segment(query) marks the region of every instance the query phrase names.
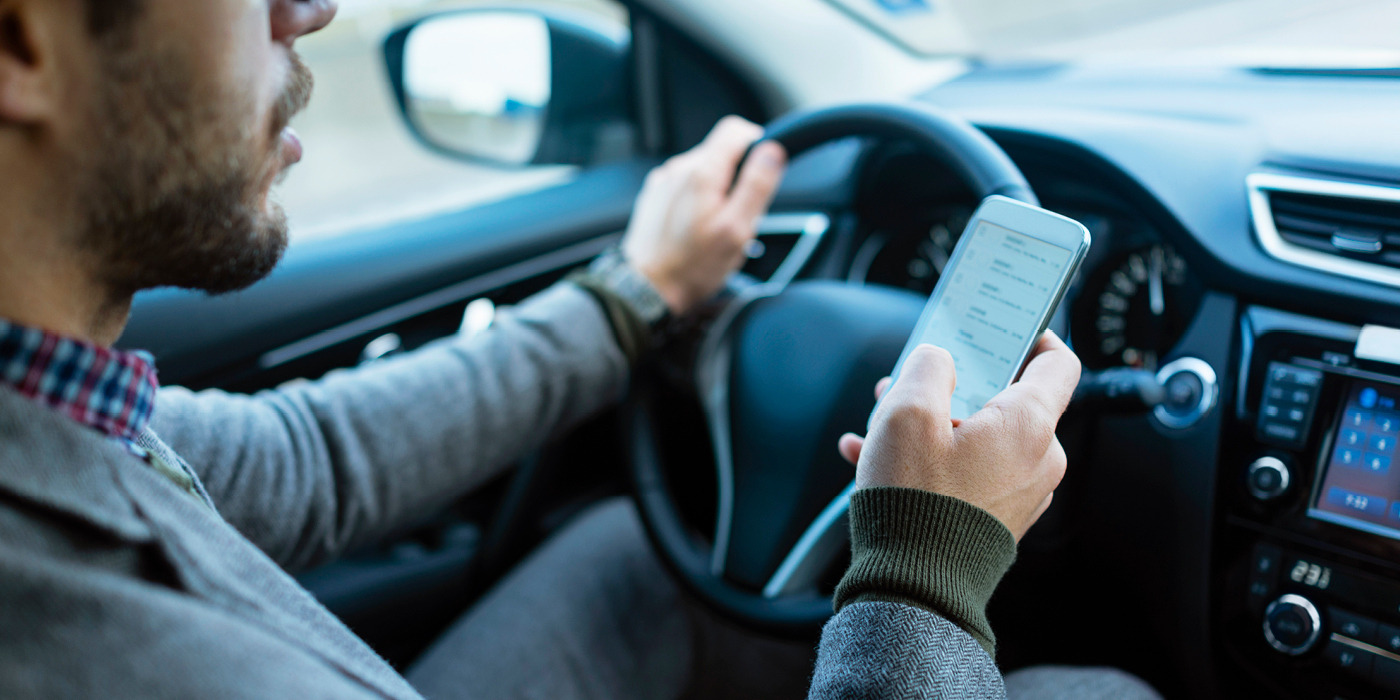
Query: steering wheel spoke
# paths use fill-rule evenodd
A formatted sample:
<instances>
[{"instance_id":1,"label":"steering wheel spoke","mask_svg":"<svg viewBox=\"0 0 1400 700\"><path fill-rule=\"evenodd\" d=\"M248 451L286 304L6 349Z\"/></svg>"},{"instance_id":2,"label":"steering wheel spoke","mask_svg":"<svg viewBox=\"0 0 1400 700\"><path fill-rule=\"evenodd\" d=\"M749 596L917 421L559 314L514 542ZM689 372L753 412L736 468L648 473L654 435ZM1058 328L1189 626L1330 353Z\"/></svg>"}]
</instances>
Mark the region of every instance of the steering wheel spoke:
<instances>
[{"instance_id":1,"label":"steering wheel spoke","mask_svg":"<svg viewBox=\"0 0 1400 700\"><path fill-rule=\"evenodd\" d=\"M820 580L846 549L848 541L848 514L851 494L854 489L854 480L826 507L806 530L763 589L764 597L771 599L817 590Z\"/></svg>"}]
</instances>

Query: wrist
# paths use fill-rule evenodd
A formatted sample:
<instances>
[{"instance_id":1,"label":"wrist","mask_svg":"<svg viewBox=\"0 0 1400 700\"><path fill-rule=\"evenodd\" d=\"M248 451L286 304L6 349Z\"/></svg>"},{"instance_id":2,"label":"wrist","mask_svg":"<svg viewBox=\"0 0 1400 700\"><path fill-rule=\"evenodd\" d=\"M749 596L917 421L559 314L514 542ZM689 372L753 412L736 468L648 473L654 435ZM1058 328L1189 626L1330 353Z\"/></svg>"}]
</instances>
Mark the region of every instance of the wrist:
<instances>
[{"instance_id":1,"label":"wrist","mask_svg":"<svg viewBox=\"0 0 1400 700\"><path fill-rule=\"evenodd\" d=\"M992 515L964 501L934 493L912 489L883 487L855 491L851 499L852 565L835 592L837 609L856 602L879 600L915 605L945 617L971 634L991 654L995 650L995 638L986 616L986 607L997 585L1015 558L1016 544L1011 532Z\"/></svg>"},{"instance_id":2,"label":"wrist","mask_svg":"<svg viewBox=\"0 0 1400 700\"><path fill-rule=\"evenodd\" d=\"M680 317L693 308L696 302L683 284L674 281L675 276L667 273L659 267L634 263L626 256L626 252L622 251L623 258L646 280L664 302L671 315Z\"/></svg>"},{"instance_id":3,"label":"wrist","mask_svg":"<svg viewBox=\"0 0 1400 700\"><path fill-rule=\"evenodd\" d=\"M593 261L584 273L585 277L596 282L597 286L624 302L639 320L654 329L672 313L672 307L666 293L654 283L651 277L630 262L619 248L610 248Z\"/></svg>"},{"instance_id":4,"label":"wrist","mask_svg":"<svg viewBox=\"0 0 1400 700\"><path fill-rule=\"evenodd\" d=\"M611 327L619 347L630 362L635 362L652 347L657 332L669 317L669 307L660 294L643 275L625 261L618 250L610 249L598 257L589 267L573 273L566 279L592 295L601 307Z\"/></svg>"}]
</instances>

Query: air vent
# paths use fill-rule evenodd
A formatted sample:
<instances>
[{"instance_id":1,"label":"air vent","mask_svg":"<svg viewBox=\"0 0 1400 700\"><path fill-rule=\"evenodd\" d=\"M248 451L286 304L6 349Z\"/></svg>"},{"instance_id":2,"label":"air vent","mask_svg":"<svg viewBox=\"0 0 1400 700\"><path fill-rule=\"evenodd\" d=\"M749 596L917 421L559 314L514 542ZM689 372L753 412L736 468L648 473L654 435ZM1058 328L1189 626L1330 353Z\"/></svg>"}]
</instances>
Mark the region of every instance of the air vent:
<instances>
[{"instance_id":1,"label":"air vent","mask_svg":"<svg viewBox=\"0 0 1400 700\"><path fill-rule=\"evenodd\" d=\"M1256 234L1267 253L1280 260L1334 274L1400 287L1400 188L1396 188L1268 174L1254 174L1247 179Z\"/></svg>"},{"instance_id":2,"label":"air vent","mask_svg":"<svg viewBox=\"0 0 1400 700\"><path fill-rule=\"evenodd\" d=\"M781 287L792 281L809 259L830 225L829 217L820 213L782 213L769 215L760 220L756 239L749 249L749 259L743 267L743 272L762 282Z\"/></svg>"}]
</instances>

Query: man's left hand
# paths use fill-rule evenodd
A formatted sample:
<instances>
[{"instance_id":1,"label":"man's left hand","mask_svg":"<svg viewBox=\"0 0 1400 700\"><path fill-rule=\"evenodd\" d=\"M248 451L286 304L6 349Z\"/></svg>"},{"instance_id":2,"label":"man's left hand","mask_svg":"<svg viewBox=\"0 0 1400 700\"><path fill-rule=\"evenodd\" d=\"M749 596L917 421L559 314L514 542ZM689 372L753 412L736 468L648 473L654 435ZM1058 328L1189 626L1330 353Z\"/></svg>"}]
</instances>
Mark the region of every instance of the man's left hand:
<instances>
[{"instance_id":1,"label":"man's left hand","mask_svg":"<svg viewBox=\"0 0 1400 700\"><path fill-rule=\"evenodd\" d=\"M622 244L623 256L654 285L673 313L682 315L718 292L729 275L740 268L756 232L757 223L769 207L787 166L784 147L772 141L760 143L745 161L736 181L735 172L749 147L763 136L763 128L733 115L722 120L699 146L672 158L649 174L637 201L629 228Z\"/></svg>"}]
</instances>

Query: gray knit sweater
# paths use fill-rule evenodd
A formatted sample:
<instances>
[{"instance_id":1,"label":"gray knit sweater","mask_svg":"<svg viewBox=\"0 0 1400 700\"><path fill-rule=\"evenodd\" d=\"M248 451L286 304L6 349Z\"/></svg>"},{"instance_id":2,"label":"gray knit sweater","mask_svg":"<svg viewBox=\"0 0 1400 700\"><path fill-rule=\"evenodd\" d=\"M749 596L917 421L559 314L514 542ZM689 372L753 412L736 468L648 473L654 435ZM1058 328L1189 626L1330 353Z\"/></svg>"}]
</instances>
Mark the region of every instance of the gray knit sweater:
<instances>
[{"instance_id":1,"label":"gray knit sweater","mask_svg":"<svg viewBox=\"0 0 1400 700\"><path fill-rule=\"evenodd\" d=\"M414 517L445 506L495 475L540 442L618 397L629 370L602 312L588 293L563 284L502 315L491 330L470 340L449 340L400 358L251 396L162 389L147 446L196 480L194 496L101 435L0 386L0 697L287 698L419 697L407 682L285 573L310 567L391 532ZM811 693L818 698L994 697L1004 695L995 663L973 636L928 609L873 600L848 605L826 627Z\"/></svg>"}]
</instances>

